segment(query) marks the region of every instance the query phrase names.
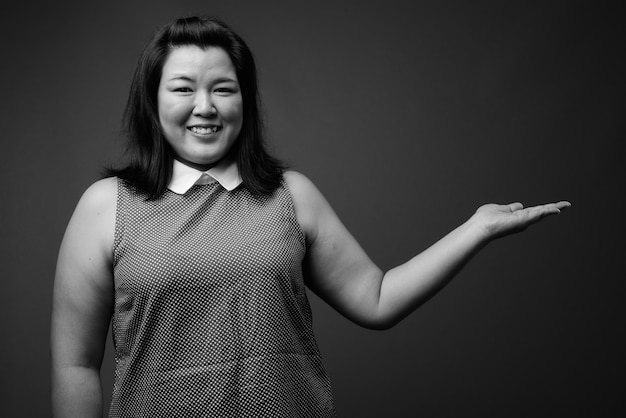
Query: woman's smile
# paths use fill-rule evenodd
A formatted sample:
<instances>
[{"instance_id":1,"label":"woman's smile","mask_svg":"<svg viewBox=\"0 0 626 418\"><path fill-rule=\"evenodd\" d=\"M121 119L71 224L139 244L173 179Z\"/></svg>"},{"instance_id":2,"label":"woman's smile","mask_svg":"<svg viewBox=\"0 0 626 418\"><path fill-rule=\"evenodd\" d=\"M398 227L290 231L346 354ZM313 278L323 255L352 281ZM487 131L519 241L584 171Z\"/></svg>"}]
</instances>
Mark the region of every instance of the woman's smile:
<instances>
[{"instance_id":1,"label":"woman's smile","mask_svg":"<svg viewBox=\"0 0 626 418\"><path fill-rule=\"evenodd\" d=\"M216 125L203 126L199 125L194 126L186 128L193 134L200 137L209 137L216 133L220 130L220 127Z\"/></svg>"}]
</instances>

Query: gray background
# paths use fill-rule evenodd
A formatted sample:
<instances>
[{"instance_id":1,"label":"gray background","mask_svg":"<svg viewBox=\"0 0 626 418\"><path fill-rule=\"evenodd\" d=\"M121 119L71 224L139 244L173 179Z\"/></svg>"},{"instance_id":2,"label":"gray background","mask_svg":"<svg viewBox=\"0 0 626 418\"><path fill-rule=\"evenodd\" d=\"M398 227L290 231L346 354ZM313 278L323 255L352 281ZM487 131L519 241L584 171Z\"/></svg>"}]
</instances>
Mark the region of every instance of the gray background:
<instances>
[{"instance_id":1,"label":"gray background","mask_svg":"<svg viewBox=\"0 0 626 418\"><path fill-rule=\"evenodd\" d=\"M624 16L607 2L373 2L274 2L232 1L128 1L125 5L108 2L22 2L2 11L2 130L0 217L3 221L0 271L2 332L0 404L3 416L47 416L49 412L49 316L56 255L64 229L81 192L97 178L102 165L121 158L119 123L136 57L155 28L175 17L191 14L218 15L234 27L247 41L257 56L272 150L316 183L371 257L386 269L405 261L469 217L481 203L521 201L530 204L569 198L575 207L521 234L488 246L450 286L397 327L387 332L369 331L355 326L311 296L318 338L334 387L338 409L342 417L561 416L615 416L624 412L624 320L624 159L617 146L624 138ZM103 369L106 398L112 382L112 352L109 347Z\"/></svg>"}]
</instances>

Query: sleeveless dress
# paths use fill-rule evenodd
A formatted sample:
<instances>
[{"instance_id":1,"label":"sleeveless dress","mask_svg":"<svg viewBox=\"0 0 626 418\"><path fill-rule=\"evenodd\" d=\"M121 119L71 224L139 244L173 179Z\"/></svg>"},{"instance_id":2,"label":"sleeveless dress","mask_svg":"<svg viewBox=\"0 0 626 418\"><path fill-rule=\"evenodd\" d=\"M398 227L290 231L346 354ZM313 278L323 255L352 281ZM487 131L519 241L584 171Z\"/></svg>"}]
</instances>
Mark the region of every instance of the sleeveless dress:
<instances>
[{"instance_id":1,"label":"sleeveless dress","mask_svg":"<svg viewBox=\"0 0 626 418\"><path fill-rule=\"evenodd\" d=\"M167 190L159 200L146 201L146 195L119 179L114 248L115 307L112 322L116 367L110 417L334 417L335 412L330 382L321 360L321 356L313 334L311 313L303 282L302 263L305 253L305 238L296 218L290 193L284 183L270 195L254 196L242 185L229 192L216 182L205 185L195 185L183 196Z\"/></svg>"}]
</instances>

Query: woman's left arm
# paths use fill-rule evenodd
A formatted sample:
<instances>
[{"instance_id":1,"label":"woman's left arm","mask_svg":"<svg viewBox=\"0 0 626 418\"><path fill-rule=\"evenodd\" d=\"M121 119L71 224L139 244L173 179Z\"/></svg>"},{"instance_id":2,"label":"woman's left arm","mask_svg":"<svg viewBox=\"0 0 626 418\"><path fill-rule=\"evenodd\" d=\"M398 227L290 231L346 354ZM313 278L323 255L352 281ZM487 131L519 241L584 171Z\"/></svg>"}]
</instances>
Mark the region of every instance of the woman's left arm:
<instances>
[{"instance_id":1,"label":"woman's left arm","mask_svg":"<svg viewBox=\"0 0 626 418\"><path fill-rule=\"evenodd\" d=\"M349 319L367 328L384 329L393 326L443 288L476 253L493 239L521 231L530 225L549 215L555 214L570 206L569 202L561 202L525 208L519 203L504 205L491 204L480 207L472 217L433 245L407 262L384 273L375 265L341 222L321 193L305 176L294 172L287 172L285 178L293 196L297 217L307 237L307 257L305 261L306 282L308 287L324 300Z\"/></svg>"}]
</instances>

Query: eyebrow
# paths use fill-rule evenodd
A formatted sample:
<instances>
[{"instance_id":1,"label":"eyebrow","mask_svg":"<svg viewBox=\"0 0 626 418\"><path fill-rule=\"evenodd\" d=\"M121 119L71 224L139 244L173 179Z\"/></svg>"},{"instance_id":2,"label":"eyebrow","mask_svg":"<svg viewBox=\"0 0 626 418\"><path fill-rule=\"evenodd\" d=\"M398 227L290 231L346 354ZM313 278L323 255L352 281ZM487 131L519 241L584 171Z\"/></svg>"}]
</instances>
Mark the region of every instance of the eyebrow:
<instances>
[{"instance_id":1,"label":"eyebrow","mask_svg":"<svg viewBox=\"0 0 626 418\"><path fill-rule=\"evenodd\" d=\"M171 77L167 80L170 81L179 80L193 82L194 80L190 77L186 75L182 74L176 74ZM227 77L220 77L214 80L213 79L213 84L221 83L226 82L232 82L234 83L238 82L234 79Z\"/></svg>"},{"instance_id":2,"label":"eyebrow","mask_svg":"<svg viewBox=\"0 0 626 418\"><path fill-rule=\"evenodd\" d=\"M175 80L192 81L193 81L190 77L183 75L175 75L171 77L170 76L169 81Z\"/></svg>"}]
</instances>

